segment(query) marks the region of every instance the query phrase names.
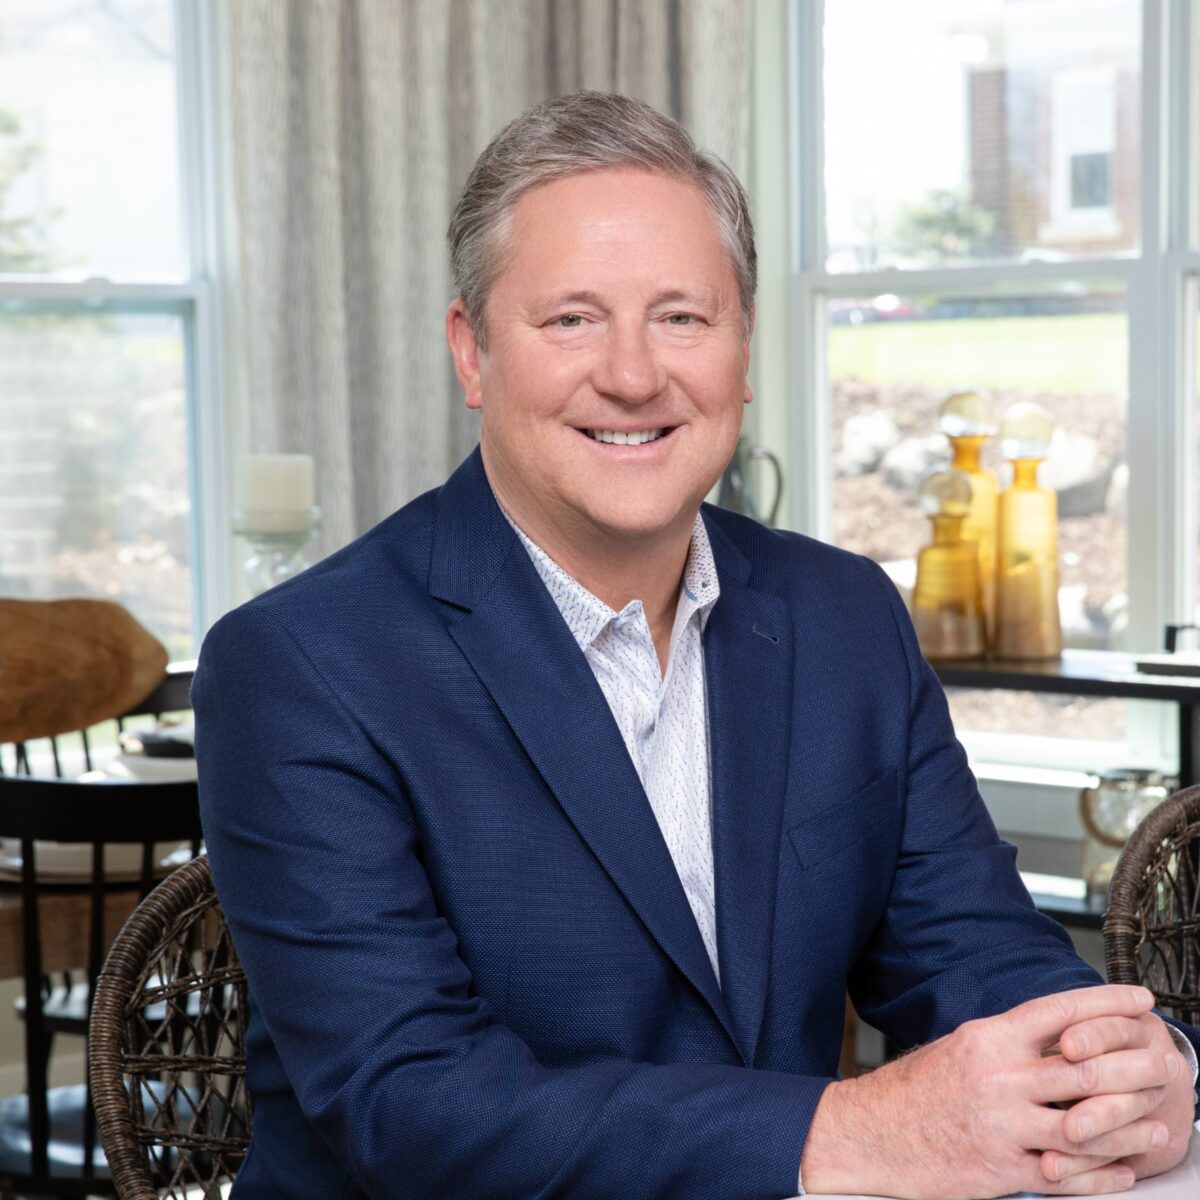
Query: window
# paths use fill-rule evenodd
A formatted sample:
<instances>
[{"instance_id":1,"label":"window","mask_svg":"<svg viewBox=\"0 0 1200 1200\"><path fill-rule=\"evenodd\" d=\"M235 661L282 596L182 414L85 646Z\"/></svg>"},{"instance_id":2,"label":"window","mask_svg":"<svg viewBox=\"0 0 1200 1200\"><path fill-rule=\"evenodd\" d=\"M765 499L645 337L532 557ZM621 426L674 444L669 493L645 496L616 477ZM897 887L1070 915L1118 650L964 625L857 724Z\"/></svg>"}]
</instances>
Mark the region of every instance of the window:
<instances>
[{"instance_id":1,"label":"window","mask_svg":"<svg viewBox=\"0 0 1200 1200\"><path fill-rule=\"evenodd\" d=\"M210 302L203 276L202 197L196 160L203 141L193 89L199 79L197 7L155 0L5 0L0 6L0 420L0 595L33 599L86 595L119 600L180 659L192 655L203 616L197 514L200 382L208 377Z\"/></svg>"},{"instance_id":2,"label":"window","mask_svg":"<svg viewBox=\"0 0 1200 1200\"><path fill-rule=\"evenodd\" d=\"M1092 238L1115 238L1121 228L1115 212L1112 179L1117 151L1118 107L1118 75L1115 68L1059 71L1053 78L1051 219L1039 232L1046 244L1080 242ZM1133 182L1138 164L1132 141L1122 146L1117 166L1127 186ZM1129 81L1132 72L1125 71L1121 77ZM1133 107L1133 96L1127 96L1127 106Z\"/></svg>"},{"instance_id":3,"label":"window","mask_svg":"<svg viewBox=\"0 0 1200 1200\"><path fill-rule=\"evenodd\" d=\"M1069 157L1070 197L1069 206L1072 211L1083 209L1106 208L1110 206L1111 196L1110 171L1111 155L1108 151L1101 153L1073 154Z\"/></svg>"},{"instance_id":4,"label":"window","mask_svg":"<svg viewBox=\"0 0 1200 1200\"><path fill-rule=\"evenodd\" d=\"M805 316L793 360L807 371L804 400L791 438L800 526L879 561L902 589L912 583L914 554L929 536L915 502L915 481L948 454L936 426L937 404L952 391L968 387L989 397L998 416L1015 401L1033 399L1052 411L1058 433L1042 476L1059 492L1060 609L1068 645L1160 650L1165 621L1189 619L1200 595L1193 584L1198 445L1192 445L1197 326L1196 158L1200 158L1197 112L1200 6L1192 1L1144 5L1137 0L975 0L960 4L896 5L884 0L838 0L823 4L793 3L794 76L811 81L795 107L797 267L793 276L795 311ZM957 726L972 750L985 758L1084 766L1166 760L1171 742L1170 717L1149 705L964 692L950 698Z\"/></svg>"},{"instance_id":5,"label":"window","mask_svg":"<svg viewBox=\"0 0 1200 1200\"><path fill-rule=\"evenodd\" d=\"M824 5L823 35L825 268L832 273L891 267L905 268L990 261L1022 262L1128 251L1137 245L1140 99L1140 20L1137 0L979 0L968 5L890 5L882 0L841 0ZM1083 224L1071 229L1067 220L1078 210L1090 214ZM1108 211L1108 223L1095 223L1097 206Z\"/></svg>"}]
</instances>

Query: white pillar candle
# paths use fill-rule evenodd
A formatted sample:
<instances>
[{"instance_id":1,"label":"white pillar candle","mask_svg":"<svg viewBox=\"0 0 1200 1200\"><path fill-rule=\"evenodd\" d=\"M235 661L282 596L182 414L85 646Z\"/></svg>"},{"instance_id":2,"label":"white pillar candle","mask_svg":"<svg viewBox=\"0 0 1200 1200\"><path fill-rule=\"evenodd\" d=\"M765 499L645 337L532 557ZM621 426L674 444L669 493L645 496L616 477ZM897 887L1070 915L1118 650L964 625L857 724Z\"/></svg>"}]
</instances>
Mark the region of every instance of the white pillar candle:
<instances>
[{"instance_id":1,"label":"white pillar candle","mask_svg":"<svg viewBox=\"0 0 1200 1200\"><path fill-rule=\"evenodd\" d=\"M314 500L314 465L312 456L293 454L256 454L242 456L240 476L240 506L245 527L261 533L287 533L307 531L312 525L312 508Z\"/></svg>"}]
</instances>

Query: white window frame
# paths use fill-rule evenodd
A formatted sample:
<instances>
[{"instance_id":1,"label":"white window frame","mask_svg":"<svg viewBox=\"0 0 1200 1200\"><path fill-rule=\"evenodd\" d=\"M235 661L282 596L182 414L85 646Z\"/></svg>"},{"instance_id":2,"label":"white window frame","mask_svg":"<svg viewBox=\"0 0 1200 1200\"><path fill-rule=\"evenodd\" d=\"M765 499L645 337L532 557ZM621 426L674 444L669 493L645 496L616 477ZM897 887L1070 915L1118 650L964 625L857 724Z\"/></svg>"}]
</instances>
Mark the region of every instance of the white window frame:
<instances>
[{"instance_id":1,"label":"white window frame","mask_svg":"<svg viewBox=\"0 0 1200 1200\"><path fill-rule=\"evenodd\" d=\"M1129 650L1158 651L1166 622L1190 621L1196 609L1194 570L1197 530L1190 482L1195 479L1195 368L1196 290L1186 285L1200 274L1196 204L1200 153L1193 128L1200 89L1200 0L1143 0L1140 224L1140 254L1102 259L831 274L825 270L823 166L823 0L785 0L788 30L790 246L787 448L789 483L786 518L793 528L830 541L832 508L830 391L826 357L825 299L842 294L984 292L1006 281L1014 285L1105 278L1122 280L1129 300L1129 528L1138 532L1128 539ZM979 761L1096 770L1109 765L1173 765L1176 719L1169 706L1130 703L1127 745L1022 737L964 736L969 753Z\"/></svg>"},{"instance_id":2,"label":"white window frame","mask_svg":"<svg viewBox=\"0 0 1200 1200\"><path fill-rule=\"evenodd\" d=\"M175 35L179 166L188 275L180 282L130 282L103 277L44 279L0 276L0 305L10 301L51 311L166 311L182 318L185 346L186 429L189 444L190 554L193 641L198 646L203 632L228 607L232 591L228 502L225 481L225 426L220 383L220 324L215 274L218 251L215 205L214 46L213 6L185 0L172 0Z\"/></svg>"}]
</instances>

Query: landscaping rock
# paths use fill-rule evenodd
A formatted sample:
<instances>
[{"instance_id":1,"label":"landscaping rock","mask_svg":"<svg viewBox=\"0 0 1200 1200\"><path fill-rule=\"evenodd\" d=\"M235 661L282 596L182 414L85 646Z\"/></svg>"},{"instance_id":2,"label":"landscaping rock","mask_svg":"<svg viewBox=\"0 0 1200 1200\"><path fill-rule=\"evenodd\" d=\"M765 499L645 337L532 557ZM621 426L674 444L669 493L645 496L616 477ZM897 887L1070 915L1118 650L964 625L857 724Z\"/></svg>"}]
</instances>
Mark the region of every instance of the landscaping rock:
<instances>
[{"instance_id":1,"label":"landscaping rock","mask_svg":"<svg viewBox=\"0 0 1200 1200\"><path fill-rule=\"evenodd\" d=\"M1128 511L1129 465L1123 462L1117 465L1113 472L1106 495L1106 511L1122 520L1126 520Z\"/></svg>"},{"instance_id":2,"label":"landscaping rock","mask_svg":"<svg viewBox=\"0 0 1200 1200\"><path fill-rule=\"evenodd\" d=\"M886 452L881 463L886 482L898 490L909 492L915 491L923 475L933 467L949 465L950 453L947 439L940 434L923 437L911 437L903 439Z\"/></svg>"},{"instance_id":3,"label":"landscaping rock","mask_svg":"<svg viewBox=\"0 0 1200 1200\"><path fill-rule=\"evenodd\" d=\"M887 410L877 410L848 417L843 428L841 448L834 457L834 471L836 476L847 477L870 473L877 469L886 452L901 440L902 434L893 416Z\"/></svg>"},{"instance_id":4,"label":"landscaping rock","mask_svg":"<svg viewBox=\"0 0 1200 1200\"><path fill-rule=\"evenodd\" d=\"M1063 635L1064 644L1072 647L1095 649L1105 648L1108 634L1107 626L1099 620L1088 601L1087 589L1084 584L1060 586L1058 595L1060 619Z\"/></svg>"},{"instance_id":5,"label":"landscaping rock","mask_svg":"<svg viewBox=\"0 0 1200 1200\"><path fill-rule=\"evenodd\" d=\"M1039 479L1043 486L1053 488L1058 496L1059 517L1085 517L1106 511L1108 490L1116 465L1112 460L1101 455L1094 439L1083 434L1059 428L1055 430L1048 455L1039 472Z\"/></svg>"}]
</instances>

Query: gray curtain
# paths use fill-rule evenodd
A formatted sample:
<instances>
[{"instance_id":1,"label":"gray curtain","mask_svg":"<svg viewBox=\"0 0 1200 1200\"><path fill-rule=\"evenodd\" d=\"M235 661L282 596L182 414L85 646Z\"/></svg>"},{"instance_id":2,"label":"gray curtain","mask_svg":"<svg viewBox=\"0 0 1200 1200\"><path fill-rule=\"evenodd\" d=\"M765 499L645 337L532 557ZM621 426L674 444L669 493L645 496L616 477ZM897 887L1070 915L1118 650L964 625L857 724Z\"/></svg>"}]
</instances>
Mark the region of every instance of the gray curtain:
<instances>
[{"instance_id":1,"label":"gray curtain","mask_svg":"<svg viewBox=\"0 0 1200 1200\"><path fill-rule=\"evenodd\" d=\"M478 439L477 418L463 407L442 336L444 311L452 293L444 237L450 210L477 153L507 120L544 96L585 88L632 93L682 120L703 147L719 153L744 179L749 143L750 0L227 0L225 49L235 235L230 352L240 355L249 450L313 453L324 520L321 552L340 546L419 492L439 484Z\"/></svg>"}]
</instances>

